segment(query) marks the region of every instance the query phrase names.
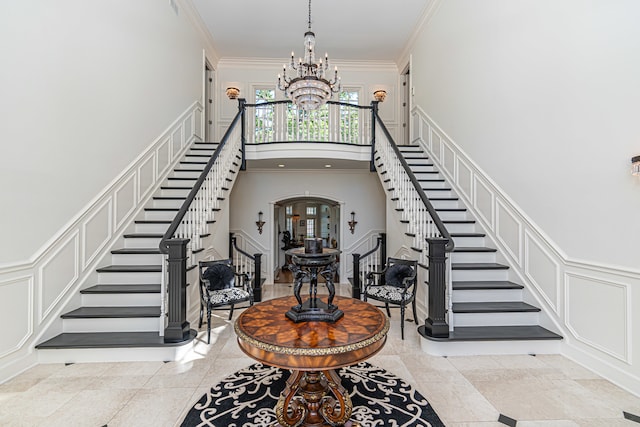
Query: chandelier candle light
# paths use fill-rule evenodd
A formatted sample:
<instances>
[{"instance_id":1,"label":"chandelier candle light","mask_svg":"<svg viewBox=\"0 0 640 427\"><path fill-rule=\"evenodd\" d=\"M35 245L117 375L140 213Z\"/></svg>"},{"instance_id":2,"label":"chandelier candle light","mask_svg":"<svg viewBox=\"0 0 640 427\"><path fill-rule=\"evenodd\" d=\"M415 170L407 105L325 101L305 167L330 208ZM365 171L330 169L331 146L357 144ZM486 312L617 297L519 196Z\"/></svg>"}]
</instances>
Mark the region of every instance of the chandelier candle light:
<instances>
[{"instance_id":1,"label":"chandelier candle light","mask_svg":"<svg viewBox=\"0 0 640 427\"><path fill-rule=\"evenodd\" d=\"M304 58L300 58L296 65L294 58L294 52L292 52L289 68L292 76L287 76L287 65L283 65L283 75L278 74L278 89L284 91L287 97L299 108L306 110L314 110L319 108L331 98L333 94L340 91L340 80L336 66L334 70L333 80L326 79L325 73L329 66L328 54L325 54L324 63L321 58L316 64L314 48L315 44L315 34L311 30L311 0L309 0L308 30L304 36L305 53Z\"/></svg>"}]
</instances>

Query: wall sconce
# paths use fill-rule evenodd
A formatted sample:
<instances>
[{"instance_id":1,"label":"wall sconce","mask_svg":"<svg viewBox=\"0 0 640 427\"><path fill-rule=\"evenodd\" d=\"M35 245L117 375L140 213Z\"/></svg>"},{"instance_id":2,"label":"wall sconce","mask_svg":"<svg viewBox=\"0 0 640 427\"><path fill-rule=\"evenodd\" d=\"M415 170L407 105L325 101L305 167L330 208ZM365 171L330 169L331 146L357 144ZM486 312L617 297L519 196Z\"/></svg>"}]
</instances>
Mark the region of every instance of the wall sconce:
<instances>
[{"instance_id":1,"label":"wall sconce","mask_svg":"<svg viewBox=\"0 0 640 427\"><path fill-rule=\"evenodd\" d=\"M238 98L241 90L235 87L228 87L226 90L226 94L230 100L233 100Z\"/></svg>"},{"instance_id":2,"label":"wall sconce","mask_svg":"<svg viewBox=\"0 0 640 427\"><path fill-rule=\"evenodd\" d=\"M379 102L384 102L385 99L387 94L385 90L376 90L373 94L375 100Z\"/></svg>"},{"instance_id":3,"label":"wall sconce","mask_svg":"<svg viewBox=\"0 0 640 427\"><path fill-rule=\"evenodd\" d=\"M264 213L260 211L258 214L258 221L256 221L256 223L258 230L259 234L262 234L264 223L265 225L265 221L262 220L263 214Z\"/></svg>"},{"instance_id":4,"label":"wall sconce","mask_svg":"<svg viewBox=\"0 0 640 427\"><path fill-rule=\"evenodd\" d=\"M348 223L351 234L354 234L355 226L357 223L357 221L355 221L355 212L351 212L351 221L348 221Z\"/></svg>"},{"instance_id":5,"label":"wall sconce","mask_svg":"<svg viewBox=\"0 0 640 427\"><path fill-rule=\"evenodd\" d=\"M633 156L631 160L632 165L631 174L635 176L640 176L640 156Z\"/></svg>"}]
</instances>

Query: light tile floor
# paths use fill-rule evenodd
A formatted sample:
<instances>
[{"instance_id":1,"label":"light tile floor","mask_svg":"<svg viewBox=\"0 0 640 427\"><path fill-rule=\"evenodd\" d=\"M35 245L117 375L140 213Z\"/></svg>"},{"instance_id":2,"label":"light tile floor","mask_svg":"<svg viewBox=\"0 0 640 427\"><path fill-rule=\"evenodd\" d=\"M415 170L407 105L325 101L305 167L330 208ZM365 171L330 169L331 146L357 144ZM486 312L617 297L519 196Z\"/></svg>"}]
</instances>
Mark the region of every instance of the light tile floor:
<instances>
[{"instance_id":1,"label":"light tile floor","mask_svg":"<svg viewBox=\"0 0 640 427\"><path fill-rule=\"evenodd\" d=\"M433 357L421 352L419 336L411 323L407 323L405 340L401 340L398 316L392 311L391 331L384 349L368 361L391 372L407 381L426 397L448 427L505 427L498 420L501 414L518 421L517 427L593 427L640 426L622 417L624 412L640 415L640 398L628 393L584 368L559 355L515 356ZM182 361L164 363L155 362L52 364L39 365L0 385L0 426L137 426L177 426L186 413L208 388L228 375L255 362L240 351L236 342L232 322L226 321L225 312L215 312L211 345L206 345L206 330L200 333L195 350ZM291 288L284 283L265 287L265 298L291 294ZM340 293L348 296L348 289L341 285Z\"/></svg>"}]
</instances>

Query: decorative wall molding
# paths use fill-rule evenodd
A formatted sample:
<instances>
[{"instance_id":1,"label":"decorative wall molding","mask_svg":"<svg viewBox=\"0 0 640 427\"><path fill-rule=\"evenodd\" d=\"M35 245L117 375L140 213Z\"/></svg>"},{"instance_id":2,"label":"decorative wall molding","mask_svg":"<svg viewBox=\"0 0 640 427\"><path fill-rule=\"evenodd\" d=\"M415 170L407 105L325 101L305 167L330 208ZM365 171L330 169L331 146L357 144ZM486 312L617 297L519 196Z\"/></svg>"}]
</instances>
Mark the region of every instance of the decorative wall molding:
<instances>
[{"instance_id":1,"label":"decorative wall molding","mask_svg":"<svg viewBox=\"0 0 640 427\"><path fill-rule=\"evenodd\" d=\"M424 148L457 194L498 249L500 254L511 266L511 271L525 286L528 295L543 308L540 321L547 327L555 328L564 335L563 354L580 361L606 378L639 395L640 385L633 380L640 376L640 360L631 350L634 346L632 330L633 312L640 312L638 298L632 298L632 287L640 285L640 271L616 266L571 258L529 218L526 213L417 105L412 112L411 140Z\"/></svg>"},{"instance_id":2,"label":"decorative wall molding","mask_svg":"<svg viewBox=\"0 0 640 427\"><path fill-rule=\"evenodd\" d=\"M0 267L0 294L8 289L23 287L27 290L11 291L28 296L24 306L19 300L6 300L27 316L16 316L12 322L16 330L28 331L18 339L3 335L0 339L0 370L5 376L11 366L25 365L19 358L33 357L33 346L46 334L49 327L59 320L59 316L81 288L87 278L93 274L101 259L108 255L109 251L146 203L193 141L201 140L202 130L200 125L203 108L199 102L194 102L154 141L87 205L27 261ZM1 383L9 378L0 378Z\"/></svg>"},{"instance_id":3,"label":"decorative wall molding","mask_svg":"<svg viewBox=\"0 0 640 427\"><path fill-rule=\"evenodd\" d=\"M3 338L0 342L0 360L4 357L19 350L23 345L31 336L34 330L34 275L17 276L8 280L0 281L0 321L4 325L11 325L11 328L5 328L3 334Z\"/></svg>"}]
</instances>

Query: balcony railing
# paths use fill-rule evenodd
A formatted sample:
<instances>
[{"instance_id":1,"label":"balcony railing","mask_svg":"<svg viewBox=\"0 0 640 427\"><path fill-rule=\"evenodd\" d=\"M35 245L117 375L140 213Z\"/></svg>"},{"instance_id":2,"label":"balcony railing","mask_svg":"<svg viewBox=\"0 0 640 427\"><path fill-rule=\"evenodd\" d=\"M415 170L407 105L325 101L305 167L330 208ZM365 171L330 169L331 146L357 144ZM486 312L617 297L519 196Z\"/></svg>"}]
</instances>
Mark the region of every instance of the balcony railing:
<instances>
[{"instance_id":1,"label":"balcony railing","mask_svg":"<svg viewBox=\"0 0 640 427\"><path fill-rule=\"evenodd\" d=\"M290 101L273 101L245 105L246 129L246 143L255 144L282 142L327 142L360 145L370 145L371 139L372 107L340 102L330 101L320 109L308 111L295 108Z\"/></svg>"}]
</instances>

